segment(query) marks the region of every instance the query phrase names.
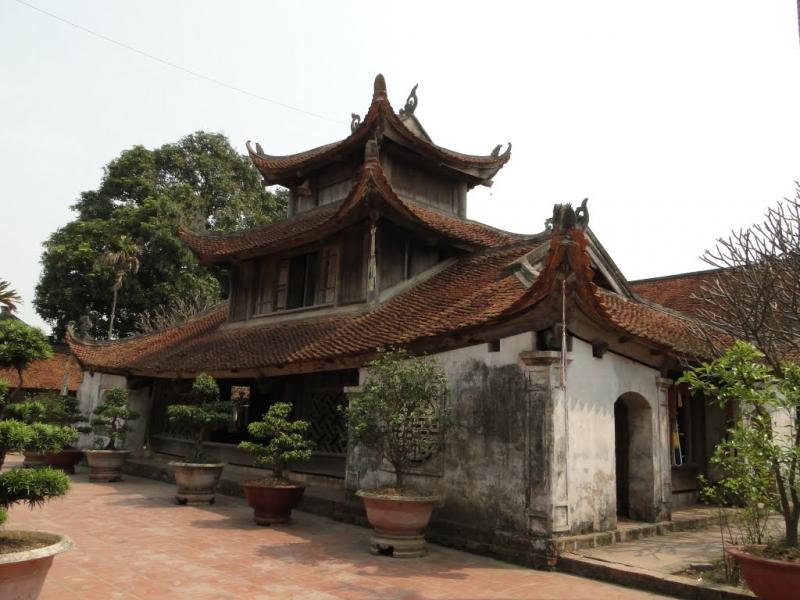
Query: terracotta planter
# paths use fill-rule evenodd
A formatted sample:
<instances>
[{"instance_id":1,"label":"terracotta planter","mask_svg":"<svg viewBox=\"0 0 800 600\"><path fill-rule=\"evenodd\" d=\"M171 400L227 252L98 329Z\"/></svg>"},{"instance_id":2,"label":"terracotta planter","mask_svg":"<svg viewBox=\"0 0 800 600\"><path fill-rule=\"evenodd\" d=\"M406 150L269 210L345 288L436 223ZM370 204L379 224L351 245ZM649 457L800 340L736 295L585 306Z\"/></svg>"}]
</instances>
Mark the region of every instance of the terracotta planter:
<instances>
[{"instance_id":1,"label":"terracotta planter","mask_svg":"<svg viewBox=\"0 0 800 600\"><path fill-rule=\"evenodd\" d=\"M28 468L44 468L48 466L48 463L45 456L45 453L30 451L25 451L24 456L23 467Z\"/></svg>"},{"instance_id":2,"label":"terracotta planter","mask_svg":"<svg viewBox=\"0 0 800 600\"><path fill-rule=\"evenodd\" d=\"M168 466L172 468L178 489L175 497L178 504L213 504L215 497L215 491L225 465L216 463L210 464L179 462L170 462Z\"/></svg>"},{"instance_id":3,"label":"terracotta planter","mask_svg":"<svg viewBox=\"0 0 800 600\"><path fill-rule=\"evenodd\" d=\"M743 547L733 546L725 546L725 552L736 560L748 588L761 600L796 600L800 591L800 563L784 561L760 557L746 552Z\"/></svg>"},{"instance_id":4,"label":"terracotta planter","mask_svg":"<svg viewBox=\"0 0 800 600\"><path fill-rule=\"evenodd\" d=\"M3 531L1 536L17 536L30 539L40 539L48 542L48 545L37 549L0 555L0 598L18 600L34 600L39 597L48 571L56 555L69 549L72 545L71 540L65 536L41 532L25 531Z\"/></svg>"},{"instance_id":5,"label":"terracotta planter","mask_svg":"<svg viewBox=\"0 0 800 600\"><path fill-rule=\"evenodd\" d=\"M117 481L122 479L122 468L129 451L121 450L86 450L85 455L90 468L89 481L98 482L110 482Z\"/></svg>"},{"instance_id":6,"label":"terracotta planter","mask_svg":"<svg viewBox=\"0 0 800 600\"><path fill-rule=\"evenodd\" d=\"M60 470L68 474L75 474L75 465L80 461L84 454L82 450L76 449L65 449L56 453L45 453L45 458L48 464L52 467Z\"/></svg>"},{"instance_id":7,"label":"terracotta planter","mask_svg":"<svg viewBox=\"0 0 800 600\"><path fill-rule=\"evenodd\" d=\"M426 555L424 532L430 520L433 511L441 498L435 495L401 496L363 490L359 490L356 494L363 499L368 519L376 534L371 539L371 550L372 554L390 555L397 558L411 558Z\"/></svg>"},{"instance_id":8,"label":"terracotta planter","mask_svg":"<svg viewBox=\"0 0 800 600\"><path fill-rule=\"evenodd\" d=\"M289 522L291 518L291 511L299 504L306 486L299 484L295 485L279 486L271 485L267 482L257 480L243 482L239 485L244 489L246 501L254 510L254 519L257 524L264 526Z\"/></svg>"}]
</instances>

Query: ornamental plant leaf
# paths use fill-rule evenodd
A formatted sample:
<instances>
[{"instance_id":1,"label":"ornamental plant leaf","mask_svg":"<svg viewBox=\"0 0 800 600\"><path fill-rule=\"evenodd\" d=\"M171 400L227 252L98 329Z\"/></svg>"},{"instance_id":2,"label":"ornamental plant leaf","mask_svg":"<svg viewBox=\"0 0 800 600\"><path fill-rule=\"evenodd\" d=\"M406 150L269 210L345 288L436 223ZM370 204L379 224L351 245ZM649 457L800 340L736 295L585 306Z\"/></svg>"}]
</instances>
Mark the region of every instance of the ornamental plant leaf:
<instances>
[{"instance_id":1,"label":"ornamental plant leaf","mask_svg":"<svg viewBox=\"0 0 800 600\"><path fill-rule=\"evenodd\" d=\"M444 408L448 390L446 376L432 359L412 356L402 349L379 350L378 356L368 364L366 378L359 391L349 394L349 404L345 411L352 439L376 454L380 460L387 460L395 472L397 487L404 487L406 470L414 463L423 442L426 448L438 447L440 439L431 440L421 429L422 424L437 422L440 436L448 422Z\"/></svg>"},{"instance_id":2,"label":"ornamental plant leaf","mask_svg":"<svg viewBox=\"0 0 800 600\"><path fill-rule=\"evenodd\" d=\"M54 497L63 496L70 488L70 478L62 472L48 467L43 469L11 469L0 474L0 524L6 521L8 508L17 503L25 503L33 508Z\"/></svg>"},{"instance_id":3,"label":"ornamental plant leaf","mask_svg":"<svg viewBox=\"0 0 800 600\"><path fill-rule=\"evenodd\" d=\"M233 402L219 400L219 387L214 378L202 372L194 381L191 392L193 403L167 406L167 414L169 423L190 436L193 442L187 461L196 463L203 462L203 442L207 440L210 433L227 425L232 421L233 409Z\"/></svg>"},{"instance_id":4,"label":"ornamental plant leaf","mask_svg":"<svg viewBox=\"0 0 800 600\"><path fill-rule=\"evenodd\" d=\"M279 402L274 404L269 408L260 421L251 422L248 426L248 433L254 438L261 440L268 440L267 444L249 441L244 441L239 444L240 448L252 454L257 465L271 468L276 479L285 479L284 475L288 461L308 461L313 455L313 443L306 437L310 424L306 421L289 419L292 409L292 404Z\"/></svg>"},{"instance_id":5,"label":"ornamental plant leaf","mask_svg":"<svg viewBox=\"0 0 800 600\"><path fill-rule=\"evenodd\" d=\"M90 424L94 433L100 437L100 441L102 445L102 438L108 439L104 449L116 450L123 441L127 432L131 430L128 422L139 418L139 414L128 407L128 391L122 388L117 387L109 389L106 393L102 404L98 405L93 412L93 417Z\"/></svg>"}]
</instances>

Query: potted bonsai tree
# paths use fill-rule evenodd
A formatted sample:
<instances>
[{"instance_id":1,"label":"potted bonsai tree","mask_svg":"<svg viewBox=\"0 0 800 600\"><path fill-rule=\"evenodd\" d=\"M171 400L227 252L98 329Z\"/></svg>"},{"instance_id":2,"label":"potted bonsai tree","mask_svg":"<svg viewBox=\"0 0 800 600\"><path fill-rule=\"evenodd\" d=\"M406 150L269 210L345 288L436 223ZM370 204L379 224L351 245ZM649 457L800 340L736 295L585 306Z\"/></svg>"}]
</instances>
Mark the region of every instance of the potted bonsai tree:
<instances>
[{"instance_id":1,"label":"potted bonsai tree","mask_svg":"<svg viewBox=\"0 0 800 600\"><path fill-rule=\"evenodd\" d=\"M78 437L78 431L72 427L37 422L30 424L31 438L25 449L25 466L35 468L47 467L46 453L59 453L66 447L70 446L76 442Z\"/></svg>"},{"instance_id":2,"label":"potted bonsai tree","mask_svg":"<svg viewBox=\"0 0 800 600\"><path fill-rule=\"evenodd\" d=\"M203 444L211 432L224 426L232 420L233 403L219 400L219 387L213 377L202 372L193 382L191 394L194 404L171 405L167 409L168 421L180 430L189 434L192 440L192 446L185 461L175 461L168 463L172 468L178 488L176 499L179 504L191 504L214 503L215 491L225 465L221 463L204 460Z\"/></svg>"},{"instance_id":3,"label":"potted bonsai tree","mask_svg":"<svg viewBox=\"0 0 800 600\"><path fill-rule=\"evenodd\" d=\"M44 421L49 424L72 428L78 433L89 433L91 428L80 423L86 423L86 419L80 411L77 397L66 395L49 395L41 398L45 406ZM71 475L75 472L75 466L83 456L83 451L74 446L74 440L57 452L49 451L45 453L45 459L49 465Z\"/></svg>"},{"instance_id":4,"label":"potted bonsai tree","mask_svg":"<svg viewBox=\"0 0 800 600\"><path fill-rule=\"evenodd\" d=\"M128 407L128 391L122 388L116 387L106 392L103 404L98 405L93 412L94 416L91 422L92 429L97 436L95 444L101 447L106 439L104 448L84 451L90 468L89 480L99 482L110 482L120 480L124 462L129 452L121 449L126 433L131 429L127 422L138 418L139 414Z\"/></svg>"},{"instance_id":5,"label":"potted bonsai tree","mask_svg":"<svg viewBox=\"0 0 800 600\"><path fill-rule=\"evenodd\" d=\"M0 598L12 598L16 600L33 600L39 597L45 578L55 556L71 548L72 542L65 536L36 531L17 531L0 529ZM51 498L64 495L69 488L70 480L64 473L47 468L45 469L12 469L0 474L0 525L7 519L7 508L17 503L25 503L33 507L43 503ZM20 427L30 427L19 422Z\"/></svg>"},{"instance_id":6,"label":"potted bonsai tree","mask_svg":"<svg viewBox=\"0 0 800 600\"><path fill-rule=\"evenodd\" d=\"M439 497L408 485L406 478L409 468L418 460L422 449L429 453L439 447L439 437L427 435L422 430L426 424L436 424L440 435L445 424L443 404L447 393L447 383L444 375L437 365L429 359L410 356L404 349L380 350L377 357L369 363L366 379L359 391L350 394L346 415L352 440L373 453L378 465L387 464L394 472L394 481L384 487L356 492L364 501L368 520L376 532L371 541L372 553L390 553L395 557L416 557L425 555L424 531L428 524Z\"/></svg>"},{"instance_id":7,"label":"potted bonsai tree","mask_svg":"<svg viewBox=\"0 0 800 600\"><path fill-rule=\"evenodd\" d=\"M721 476L716 483L706 483L705 496L743 507L746 515L775 511L784 518L783 538L764 544L725 547L726 553L735 559L748 586L758 597L767 600L786 600L797 597L800 586L800 547L798 543L798 522L800 518L800 365L784 364L778 374L764 362L764 355L751 344L739 340L721 357L687 372L680 381L688 383L692 390L718 402L723 406L733 403L736 413L736 419L726 438L715 449L711 462L719 467Z\"/></svg>"},{"instance_id":8,"label":"potted bonsai tree","mask_svg":"<svg viewBox=\"0 0 800 600\"><path fill-rule=\"evenodd\" d=\"M3 408L2 414L3 418L21 422L30 425L40 421L45 409L43 403L37 400L28 399L20 401L7 403ZM36 468L46 466L46 461L43 452L36 450L37 446L43 445L46 441L40 436L34 436L32 435L28 443L24 448L24 461L23 466L27 467ZM27 430L33 434L35 430Z\"/></svg>"},{"instance_id":9,"label":"potted bonsai tree","mask_svg":"<svg viewBox=\"0 0 800 600\"><path fill-rule=\"evenodd\" d=\"M312 457L312 443L305 437L309 427L309 422L298 420L288 420L293 406L288 403L275 403L269 408L260 421L251 422L248 426L248 434L259 440L268 440L266 444L249 441L244 441L239 444L240 448L252 454L257 465L272 469L272 476L258 480L241 482L248 503L254 510L254 520L259 525L267 525L289 522L291 517L291 512L301 500L305 486L297 483L286 477L287 463L291 461L306 461Z\"/></svg>"}]
</instances>

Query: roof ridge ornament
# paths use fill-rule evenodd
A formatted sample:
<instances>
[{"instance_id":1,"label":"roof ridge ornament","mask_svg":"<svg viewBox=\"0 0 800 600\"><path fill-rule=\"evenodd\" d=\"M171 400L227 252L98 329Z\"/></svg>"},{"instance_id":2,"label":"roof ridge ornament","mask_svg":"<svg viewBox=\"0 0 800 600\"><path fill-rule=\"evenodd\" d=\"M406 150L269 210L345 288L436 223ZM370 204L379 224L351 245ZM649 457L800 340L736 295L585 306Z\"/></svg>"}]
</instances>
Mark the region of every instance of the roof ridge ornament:
<instances>
[{"instance_id":1,"label":"roof ridge ornament","mask_svg":"<svg viewBox=\"0 0 800 600\"><path fill-rule=\"evenodd\" d=\"M386 96L387 92L386 83L385 79L383 75L379 73L375 78L374 83L374 90L373 99L379 95Z\"/></svg>"},{"instance_id":2,"label":"roof ridge ornament","mask_svg":"<svg viewBox=\"0 0 800 600\"><path fill-rule=\"evenodd\" d=\"M561 204L555 204L553 208L553 216L545 221L545 231L556 232L565 232L569 230L576 229L585 230L588 226L589 221L588 198L585 198L577 210L573 208L571 203Z\"/></svg>"},{"instance_id":3,"label":"roof ridge ornament","mask_svg":"<svg viewBox=\"0 0 800 600\"><path fill-rule=\"evenodd\" d=\"M365 146L365 151L364 156L365 162L371 160L377 160L379 155L378 149L379 147L377 139L373 138L368 140Z\"/></svg>"},{"instance_id":4,"label":"roof ridge ornament","mask_svg":"<svg viewBox=\"0 0 800 600\"><path fill-rule=\"evenodd\" d=\"M350 125L351 133L353 133L360 127L361 123L361 119L360 115L355 113L351 113L351 123Z\"/></svg>"},{"instance_id":5,"label":"roof ridge ornament","mask_svg":"<svg viewBox=\"0 0 800 600\"><path fill-rule=\"evenodd\" d=\"M418 104L418 98L416 92L419 84L415 84L412 89L409 95L403 108L398 112L402 116L408 116L413 115Z\"/></svg>"}]
</instances>

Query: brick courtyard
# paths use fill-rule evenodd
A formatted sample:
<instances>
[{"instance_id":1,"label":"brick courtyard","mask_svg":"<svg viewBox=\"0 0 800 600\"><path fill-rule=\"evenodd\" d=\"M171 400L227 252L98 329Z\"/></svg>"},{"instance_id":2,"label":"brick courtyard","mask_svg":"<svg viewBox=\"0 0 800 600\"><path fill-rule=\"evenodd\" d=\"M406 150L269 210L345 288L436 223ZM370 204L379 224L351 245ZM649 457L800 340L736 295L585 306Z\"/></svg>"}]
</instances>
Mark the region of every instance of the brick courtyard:
<instances>
[{"instance_id":1,"label":"brick courtyard","mask_svg":"<svg viewBox=\"0 0 800 600\"><path fill-rule=\"evenodd\" d=\"M54 560L41 600L181 599L202 600L280 599L327 600L342 599L423 600L427 599L496 600L571 598L638 599L658 596L563 574L530 570L437 546L430 546L430 556L421 560L401 560L372 556L367 552L369 530L298 512L292 525L263 528L255 525L244 500L220 495L215 506L204 508L175 506L172 485L132 477L115 484L89 484L85 473L77 474L69 495L32 511L24 507L14 507L7 527L46 530L70 535L76 546Z\"/></svg>"}]
</instances>

